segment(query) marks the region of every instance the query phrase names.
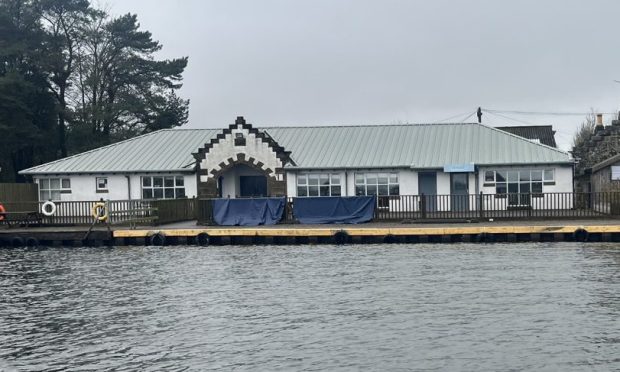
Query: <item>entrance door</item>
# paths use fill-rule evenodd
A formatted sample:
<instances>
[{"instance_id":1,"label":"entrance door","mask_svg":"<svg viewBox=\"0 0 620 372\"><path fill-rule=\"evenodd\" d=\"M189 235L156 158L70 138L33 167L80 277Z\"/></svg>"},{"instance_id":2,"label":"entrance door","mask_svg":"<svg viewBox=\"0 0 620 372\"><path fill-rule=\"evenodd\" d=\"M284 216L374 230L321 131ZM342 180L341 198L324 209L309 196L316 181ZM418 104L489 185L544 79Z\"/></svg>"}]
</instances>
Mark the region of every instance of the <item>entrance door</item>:
<instances>
[{"instance_id":1,"label":"entrance door","mask_svg":"<svg viewBox=\"0 0 620 372\"><path fill-rule=\"evenodd\" d=\"M468 173L451 173L451 211L467 211L469 208Z\"/></svg>"},{"instance_id":2,"label":"entrance door","mask_svg":"<svg viewBox=\"0 0 620 372\"><path fill-rule=\"evenodd\" d=\"M418 174L418 189L420 195L424 194L426 211L432 212L437 210L437 197L435 196L437 193L437 177L436 172L423 172Z\"/></svg>"},{"instance_id":3,"label":"entrance door","mask_svg":"<svg viewBox=\"0 0 620 372\"><path fill-rule=\"evenodd\" d=\"M239 176L240 184L240 197L263 197L267 196L267 180L265 176Z\"/></svg>"}]
</instances>

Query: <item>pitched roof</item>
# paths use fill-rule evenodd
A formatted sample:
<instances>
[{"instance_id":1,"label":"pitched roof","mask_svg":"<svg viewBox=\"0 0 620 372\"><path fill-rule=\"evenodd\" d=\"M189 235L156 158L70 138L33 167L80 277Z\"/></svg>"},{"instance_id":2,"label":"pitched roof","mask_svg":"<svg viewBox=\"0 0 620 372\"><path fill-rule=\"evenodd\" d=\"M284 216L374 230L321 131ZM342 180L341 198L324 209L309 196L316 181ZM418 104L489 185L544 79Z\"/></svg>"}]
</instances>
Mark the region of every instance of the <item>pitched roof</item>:
<instances>
[{"instance_id":1,"label":"pitched roof","mask_svg":"<svg viewBox=\"0 0 620 372\"><path fill-rule=\"evenodd\" d=\"M392 125L292 127L270 127L258 128L265 131L286 150L291 152L291 157L300 169L361 168L441 168L446 164L472 163L481 165L573 163L568 153L485 125L474 123L458 123L454 124L414 124ZM192 171L195 161L192 154L222 130L211 129L165 129L21 171L22 174L77 173L168 172Z\"/></svg>"},{"instance_id":2,"label":"pitched roof","mask_svg":"<svg viewBox=\"0 0 620 372\"><path fill-rule=\"evenodd\" d=\"M543 144L553 147L557 147L554 135L555 131L553 130L551 125L543 125L541 126L507 126L495 127L498 129L532 140L536 140Z\"/></svg>"},{"instance_id":3,"label":"pitched roof","mask_svg":"<svg viewBox=\"0 0 620 372\"><path fill-rule=\"evenodd\" d=\"M617 155L612 156L609 158L596 164L592 167L592 172L596 172L601 169L614 164L618 162L620 162L620 154L615 154Z\"/></svg>"}]
</instances>

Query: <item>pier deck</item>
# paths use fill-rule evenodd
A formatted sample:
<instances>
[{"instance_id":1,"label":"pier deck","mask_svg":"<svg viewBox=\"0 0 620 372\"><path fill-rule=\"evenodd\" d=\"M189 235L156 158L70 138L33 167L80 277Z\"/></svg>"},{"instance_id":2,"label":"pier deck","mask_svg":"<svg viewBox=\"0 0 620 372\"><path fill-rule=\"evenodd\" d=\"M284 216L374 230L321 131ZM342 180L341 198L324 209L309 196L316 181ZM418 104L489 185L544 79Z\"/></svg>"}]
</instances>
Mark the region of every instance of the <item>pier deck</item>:
<instances>
[{"instance_id":1,"label":"pier deck","mask_svg":"<svg viewBox=\"0 0 620 372\"><path fill-rule=\"evenodd\" d=\"M223 227L197 226L195 221L158 226L146 226L133 229L114 227L109 231L106 226L98 225L86 238L87 226L9 228L0 229L0 246L17 246L58 245L71 246L94 245L176 245L197 244L201 245L258 244L380 243L518 242L529 241L599 241L620 242L620 220L559 220L557 221L507 221L472 223L414 224L392 223L372 223L357 225L281 225L250 227Z\"/></svg>"}]
</instances>

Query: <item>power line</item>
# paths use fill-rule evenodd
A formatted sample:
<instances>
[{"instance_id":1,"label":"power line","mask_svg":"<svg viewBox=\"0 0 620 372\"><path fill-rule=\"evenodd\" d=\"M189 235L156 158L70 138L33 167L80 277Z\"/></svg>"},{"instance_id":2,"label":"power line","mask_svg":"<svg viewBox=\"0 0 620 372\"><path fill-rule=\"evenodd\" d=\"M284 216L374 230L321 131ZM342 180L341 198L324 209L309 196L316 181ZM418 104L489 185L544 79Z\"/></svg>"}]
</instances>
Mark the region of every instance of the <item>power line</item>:
<instances>
[{"instance_id":1,"label":"power line","mask_svg":"<svg viewBox=\"0 0 620 372\"><path fill-rule=\"evenodd\" d=\"M494 112L486 112L488 113L495 116L510 120L516 122L529 125L535 125L529 122L513 118L507 116Z\"/></svg>"},{"instance_id":2,"label":"power line","mask_svg":"<svg viewBox=\"0 0 620 372\"><path fill-rule=\"evenodd\" d=\"M466 113L462 113L443 119L438 121L432 122L435 123L440 123L459 117L461 117L468 114L470 112L464 112ZM471 116L471 114L468 115Z\"/></svg>"},{"instance_id":3,"label":"power line","mask_svg":"<svg viewBox=\"0 0 620 372\"><path fill-rule=\"evenodd\" d=\"M482 109L484 112L491 113L517 114L522 115L538 115L561 116L585 116L593 114L597 114L616 115L619 113L617 112L583 112L579 113L575 112L551 112L529 111L505 110Z\"/></svg>"}]
</instances>

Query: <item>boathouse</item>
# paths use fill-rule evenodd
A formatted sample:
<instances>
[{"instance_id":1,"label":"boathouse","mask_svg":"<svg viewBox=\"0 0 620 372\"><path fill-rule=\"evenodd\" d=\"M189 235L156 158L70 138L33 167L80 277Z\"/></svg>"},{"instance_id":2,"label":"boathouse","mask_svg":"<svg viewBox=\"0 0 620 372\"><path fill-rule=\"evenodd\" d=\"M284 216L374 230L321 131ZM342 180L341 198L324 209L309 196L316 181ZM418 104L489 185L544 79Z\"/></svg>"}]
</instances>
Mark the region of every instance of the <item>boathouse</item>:
<instances>
[{"instance_id":1,"label":"boathouse","mask_svg":"<svg viewBox=\"0 0 620 372\"><path fill-rule=\"evenodd\" d=\"M55 200L59 201L194 198L227 198L277 196L289 197L379 195L380 207L388 208L402 195L443 195L494 194L505 208L531 205L533 199L544 198L546 193L573 192L573 161L568 153L536 141L478 123L373 125L356 126L255 127L239 116L235 122L224 129L165 129L23 170L21 174L31 176L38 185L40 200ZM442 207L454 210L467 210L474 207L465 198Z\"/></svg>"}]
</instances>

